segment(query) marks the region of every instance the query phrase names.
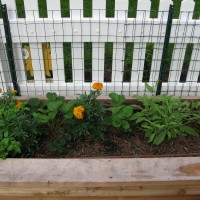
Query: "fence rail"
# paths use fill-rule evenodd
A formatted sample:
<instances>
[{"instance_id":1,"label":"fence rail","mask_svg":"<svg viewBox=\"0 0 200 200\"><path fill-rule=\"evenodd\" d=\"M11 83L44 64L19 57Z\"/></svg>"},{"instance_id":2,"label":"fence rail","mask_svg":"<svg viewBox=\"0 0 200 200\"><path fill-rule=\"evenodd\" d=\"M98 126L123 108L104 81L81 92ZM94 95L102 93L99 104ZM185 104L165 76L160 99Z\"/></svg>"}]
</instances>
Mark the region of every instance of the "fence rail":
<instances>
[{"instance_id":1,"label":"fence rail","mask_svg":"<svg viewBox=\"0 0 200 200\"><path fill-rule=\"evenodd\" d=\"M47 18L39 18L39 12L38 1L34 0L24 0L25 14L27 18L18 18L16 4L15 0L2 0L7 6L13 45L17 79L21 94L25 96L42 96L49 91L53 91L65 96L73 96L84 91L90 91L92 82L100 81L104 83L104 89L103 94L106 95L110 92L118 92L129 96L136 93L141 94L145 93L149 95L145 88L145 81L155 87L160 73L163 73L164 81L162 85L162 93L167 93L176 96L200 96L200 20L192 19L195 5L194 0L182 0L179 19L173 19L169 43L173 45L170 61L165 66L164 70L160 72L169 9L170 4L174 3L170 0L161 0L157 18L150 18L151 0L138 0L136 18L128 18L128 14L129 0L115 0L115 13L113 18L106 17L106 0L93 0L92 17L84 17L83 0L70 0L70 17L62 17L60 1L47 0ZM6 54L6 38L3 21L4 20L0 20L0 73L1 71L0 81L4 90L12 88L13 84L11 80L8 64L8 57ZM27 75L26 59L30 59L29 67L32 71L33 76ZM188 45L189 47L190 57L187 66L184 66L185 60L188 55ZM69 44L70 48L66 51L66 44ZM131 48L127 49L129 44L133 44ZM49 77L47 74L48 69L51 72ZM22 49L25 45L29 47ZM149 48L152 44L154 48ZM106 49L110 44L110 48Z\"/></svg>"}]
</instances>

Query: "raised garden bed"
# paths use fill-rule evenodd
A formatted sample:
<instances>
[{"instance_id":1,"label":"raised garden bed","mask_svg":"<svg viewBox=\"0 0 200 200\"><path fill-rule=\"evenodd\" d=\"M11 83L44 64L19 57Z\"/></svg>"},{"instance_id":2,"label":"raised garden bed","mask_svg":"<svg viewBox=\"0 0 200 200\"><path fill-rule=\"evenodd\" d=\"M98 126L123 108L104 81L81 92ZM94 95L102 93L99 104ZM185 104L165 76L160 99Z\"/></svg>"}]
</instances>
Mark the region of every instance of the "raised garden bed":
<instances>
[{"instance_id":1,"label":"raised garden bed","mask_svg":"<svg viewBox=\"0 0 200 200\"><path fill-rule=\"evenodd\" d=\"M66 103L63 97L58 96L54 93L47 93L47 101L42 101L38 99L32 99L25 103L15 100L14 95L15 91L5 94L1 100L1 118L0 123L1 129L0 154L2 158L8 157L8 159L0 161L0 199L38 199L125 199L200 199L200 139L199 135L200 125L200 115L199 111L200 105L197 98L186 102L165 95L150 99L145 96L136 96L140 102L125 102L124 95L110 94L111 99L104 107L97 99L102 88L102 84L97 84L97 89L88 95L84 94L77 99ZM153 92L151 87L147 85L148 92ZM39 136L37 130L41 132Z\"/></svg>"}]
</instances>

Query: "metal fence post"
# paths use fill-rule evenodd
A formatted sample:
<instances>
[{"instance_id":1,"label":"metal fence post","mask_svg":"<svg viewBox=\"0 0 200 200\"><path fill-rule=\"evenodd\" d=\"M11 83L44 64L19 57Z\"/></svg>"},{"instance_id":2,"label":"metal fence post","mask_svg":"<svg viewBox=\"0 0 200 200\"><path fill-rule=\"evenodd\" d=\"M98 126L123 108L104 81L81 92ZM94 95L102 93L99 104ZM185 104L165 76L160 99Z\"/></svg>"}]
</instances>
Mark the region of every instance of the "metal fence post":
<instances>
[{"instance_id":1,"label":"metal fence post","mask_svg":"<svg viewBox=\"0 0 200 200\"><path fill-rule=\"evenodd\" d=\"M163 73L165 61L167 53L170 37L172 24L173 10L173 5L170 5L169 10L168 18L167 23L165 36L164 43L163 51L162 56L160 69L159 74L159 76L157 88L156 95L160 95L161 93L162 86L163 80Z\"/></svg>"},{"instance_id":2,"label":"metal fence post","mask_svg":"<svg viewBox=\"0 0 200 200\"><path fill-rule=\"evenodd\" d=\"M10 25L8 17L7 8L6 4L2 5L2 14L4 26L6 39L6 49L8 61L11 75L11 77L13 84L14 89L18 91L17 92L16 95L19 96L20 94L20 89L17 80L15 64L13 51L12 38L10 29Z\"/></svg>"}]
</instances>

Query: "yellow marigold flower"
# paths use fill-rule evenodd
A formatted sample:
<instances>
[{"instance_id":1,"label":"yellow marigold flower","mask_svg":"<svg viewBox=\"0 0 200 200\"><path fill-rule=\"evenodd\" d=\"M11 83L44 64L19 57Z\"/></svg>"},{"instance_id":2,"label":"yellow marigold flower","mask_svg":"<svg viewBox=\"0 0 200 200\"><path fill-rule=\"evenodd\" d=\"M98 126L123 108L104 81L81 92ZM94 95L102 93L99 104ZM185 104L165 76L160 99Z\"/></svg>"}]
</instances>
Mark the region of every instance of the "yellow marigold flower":
<instances>
[{"instance_id":1,"label":"yellow marigold flower","mask_svg":"<svg viewBox=\"0 0 200 200\"><path fill-rule=\"evenodd\" d=\"M11 92L12 94L16 94L17 92L17 90L12 90Z\"/></svg>"},{"instance_id":2,"label":"yellow marigold flower","mask_svg":"<svg viewBox=\"0 0 200 200\"><path fill-rule=\"evenodd\" d=\"M1 87L0 89L0 93L4 92L3 91Z\"/></svg>"},{"instance_id":3,"label":"yellow marigold flower","mask_svg":"<svg viewBox=\"0 0 200 200\"><path fill-rule=\"evenodd\" d=\"M73 111L73 115L78 119L83 119L84 115L85 108L82 106L77 106L75 107L74 107Z\"/></svg>"},{"instance_id":4,"label":"yellow marigold flower","mask_svg":"<svg viewBox=\"0 0 200 200\"><path fill-rule=\"evenodd\" d=\"M96 84L95 82L92 86L94 90L95 89L99 91L101 91L103 88L103 84L101 83L96 82Z\"/></svg>"},{"instance_id":5,"label":"yellow marigold flower","mask_svg":"<svg viewBox=\"0 0 200 200\"><path fill-rule=\"evenodd\" d=\"M19 110L21 107L22 102L18 101L17 102L16 106Z\"/></svg>"}]
</instances>

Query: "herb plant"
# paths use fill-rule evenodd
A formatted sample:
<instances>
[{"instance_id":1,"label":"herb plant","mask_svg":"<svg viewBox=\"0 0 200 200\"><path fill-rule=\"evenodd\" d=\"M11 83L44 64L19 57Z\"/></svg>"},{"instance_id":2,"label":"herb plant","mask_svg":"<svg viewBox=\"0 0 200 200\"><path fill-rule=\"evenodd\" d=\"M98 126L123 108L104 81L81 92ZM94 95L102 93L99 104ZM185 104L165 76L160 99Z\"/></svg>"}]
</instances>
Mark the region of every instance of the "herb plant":
<instances>
[{"instance_id":1,"label":"herb plant","mask_svg":"<svg viewBox=\"0 0 200 200\"><path fill-rule=\"evenodd\" d=\"M38 137L40 133L38 129L38 124L34 121L30 112L29 113L29 108L25 107L24 103L15 100L15 91L11 91L13 92L3 93L2 97L0 100L0 157L5 159L8 155L12 157L19 153L25 153L23 154L29 153L37 147L38 139Z\"/></svg>"},{"instance_id":2,"label":"herb plant","mask_svg":"<svg viewBox=\"0 0 200 200\"><path fill-rule=\"evenodd\" d=\"M138 100L142 102L143 106L140 107L141 111L134 114L134 118L136 122L136 124L140 124L142 129L145 131L145 137L148 138L148 142L157 145L161 144L167 137L170 140L179 136L185 136L187 135L198 136L197 131L189 126L188 125L191 121L191 107L190 103L186 101L184 102L181 101L181 98L173 98L165 94L159 96L147 97L144 93L144 96L134 95ZM146 84L148 90L153 93L153 88Z\"/></svg>"}]
</instances>

